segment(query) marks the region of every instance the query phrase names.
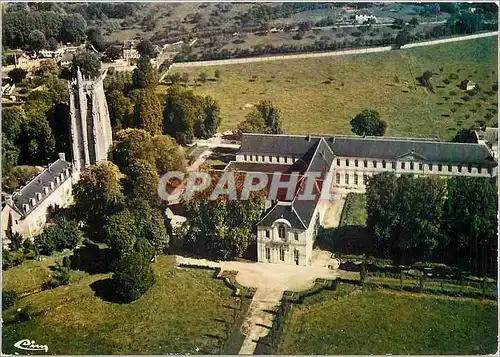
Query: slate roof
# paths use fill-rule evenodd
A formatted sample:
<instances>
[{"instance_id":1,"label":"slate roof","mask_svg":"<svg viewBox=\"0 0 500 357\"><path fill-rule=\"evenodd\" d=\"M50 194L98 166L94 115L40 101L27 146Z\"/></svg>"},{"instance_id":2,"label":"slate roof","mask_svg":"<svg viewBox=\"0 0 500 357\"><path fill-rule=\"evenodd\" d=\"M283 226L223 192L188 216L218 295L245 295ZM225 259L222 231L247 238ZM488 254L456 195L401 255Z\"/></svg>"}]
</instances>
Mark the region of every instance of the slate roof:
<instances>
[{"instance_id":1,"label":"slate roof","mask_svg":"<svg viewBox=\"0 0 500 357\"><path fill-rule=\"evenodd\" d=\"M378 159L394 160L404 155L413 153L421 157L425 160L431 162L466 164L481 164L494 163L490 151L483 145L479 144L457 143L430 141L425 141L398 139L343 137L335 137L333 143L331 138L327 141L336 156L351 157L360 157Z\"/></svg>"},{"instance_id":2,"label":"slate roof","mask_svg":"<svg viewBox=\"0 0 500 357\"><path fill-rule=\"evenodd\" d=\"M278 218L283 218L290 222L293 228L307 229L307 228L299 217L293 206L289 205L285 205L279 202L273 206L265 216L258 224L260 226L265 226L270 227Z\"/></svg>"},{"instance_id":3,"label":"slate roof","mask_svg":"<svg viewBox=\"0 0 500 357\"><path fill-rule=\"evenodd\" d=\"M369 16L373 14L370 10L366 9L362 9L358 11L357 10L356 15L360 16L364 15Z\"/></svg>"},{"instance_id":4,"label":"slate roof","mask_svg":"<svg viewBox=\"0 0 500 357\"><path fill-rule=\"evenodd\" d=\"M274 221L279 218L284 218L289 221L293 228L303 229L307 229L313 217L314 209L315 211L320 196L322 184L322 179L331 167L334 157L332 150L324 139L319 138L318 142L305 154L311 156L309 164L307 168L303 173L312 172L321 172L322 175L313 192L315 200L298 200L297 198L301 193L306 184L304 180L300 181L295 194L295 197L290 206L284 206L279 201L257 225L271 226Z\"/></svg>"},{"instance_id":5,"label":"slate roof","mask_svg":"<svg viewBox=\"0 0 500 357\"><path fill-rule=\"evenodd\" d=\"M42 200L38 201L35 207L30 207L28 214L34 210L40 203L44 199L50 195L53 191L49 191L48 195L44 195L43 186L49 186L50 182L54 182L54 190L58 187L55 183L56 177L63 173L66 169L72 167L69 161L57 160L39 174L25 186L15 193L12 196L14 207L24 217L26 214L23 208L23 204L30 204L31 198L36 198L37 193L42 193ZM60 181L59 186L71 177L67 175L64 180Z\"/></svg>"},{"instance_id":6,"label":"slate roof","mask_svg":"<svg viewBox=\"0 0 500 357\"><path fill-rule=\"evenodd\" d=\"M292 165L282 164L263 163L255 162L248 162L232 161L226 166L225 171L234 171L255 172L272 173L277 172L281 172L283 173L288 172Z\"/></svg>"},{"instance_id":7,"label":"slate roof","mask_svg":"<svg viewBox=\"0 0 500 357\"><path fill-rule=\"evenodd\" d=\"M306 136L279 135L263 134L254 134L244 133L242 138L240 150L237 154L251 154L278 155L303 156L310 149L316 146L319 141L320 137L310 138Z\"/></svg>"}]
</instances>

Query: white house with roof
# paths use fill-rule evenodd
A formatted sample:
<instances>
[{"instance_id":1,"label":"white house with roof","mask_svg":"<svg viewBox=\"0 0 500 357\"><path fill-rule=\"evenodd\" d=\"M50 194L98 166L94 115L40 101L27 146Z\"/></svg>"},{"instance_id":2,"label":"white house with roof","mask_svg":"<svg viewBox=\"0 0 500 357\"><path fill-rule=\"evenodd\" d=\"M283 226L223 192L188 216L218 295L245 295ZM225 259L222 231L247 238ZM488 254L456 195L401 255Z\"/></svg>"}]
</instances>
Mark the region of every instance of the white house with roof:
<instances>
[{"instance_id":1,"label":"white house with roof","mask_svg":"<svg viewBox=\"0 0 500 357\"><path fill-rule=\"evenodd\" d=\"M377 21L377 19L370 10L366 9L361 9L355 13L355 22L358 24L363 24L368 21L371 20L376 23Z\"/></svg>"},{"instance_id":2,"label":"white house with roof","mask_svg":"<svg viewBox=\"0 0 500 357\"><path fill-rule=\"evenodd\" d=\"M496 177L498 163L488 146L481 143L473 144L442 142L431 139L389 138L385 137L334 136L330 137L288 135L243 134L240 150L236 155L236 160L229 163L224 170L248 172L263 172L271 176L275 172L281 173L285 180L295 179L294 194L292 199L288 199L282 194L278 194L277 199L267 203L265 216L257 223L257 261L284 264L309 265L314 243L322 217L322 202L319 198L328 171L332 173L332 187L339 187L345 190L364 191L369 177L382 172L393 172L397 175L405 174L422 175L488 177ZM313 192L317 194L314 200L300 200L301 194L307 181L303 178L310 172L320 173L314 181Z\"/></svg>"}]
</instances>

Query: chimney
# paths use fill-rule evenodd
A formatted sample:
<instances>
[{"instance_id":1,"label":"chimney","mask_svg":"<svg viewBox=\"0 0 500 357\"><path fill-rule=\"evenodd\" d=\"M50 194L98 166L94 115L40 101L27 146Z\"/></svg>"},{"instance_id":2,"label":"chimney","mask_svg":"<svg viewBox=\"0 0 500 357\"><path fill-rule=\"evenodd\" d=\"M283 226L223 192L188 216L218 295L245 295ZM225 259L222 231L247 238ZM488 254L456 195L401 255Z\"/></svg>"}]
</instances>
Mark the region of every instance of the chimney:
<instances>
[{"instance_id":1,"label":"chimney","mask_svg":"<svg viewBox=\"0 0 500 357\"><path fill-rule=\"evenodd\" d=\"M63 161L66 161L65 157L65 153L58 153L59 159L59 160Z\"/></svg>"},{"instance_id":2,"label":"chimney","mask_svg":"<svg viewBox=\"0 0 500 357\"><path fill-rule=\"evenodd\" d=\"M13 199L12 195L8 195L5 197L5 201L7 205L11 205L12 207L13 203Z\"/></svg>"}]
</instances>

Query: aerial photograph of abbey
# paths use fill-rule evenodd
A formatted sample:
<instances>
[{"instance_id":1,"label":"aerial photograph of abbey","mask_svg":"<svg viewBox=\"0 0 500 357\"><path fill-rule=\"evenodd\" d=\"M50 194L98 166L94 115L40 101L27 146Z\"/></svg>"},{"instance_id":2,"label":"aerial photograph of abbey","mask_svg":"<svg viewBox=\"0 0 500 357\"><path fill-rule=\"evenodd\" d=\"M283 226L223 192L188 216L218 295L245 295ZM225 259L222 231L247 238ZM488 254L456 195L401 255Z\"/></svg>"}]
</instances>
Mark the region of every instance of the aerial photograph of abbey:
<instances>
[{"instance_id":1,"label":"aerial photograph of abbey","mask_svg":"<svg viewBox=\"0 0 500 357\"><path fill-rule=\"evenodd\" d=\"M2 2L1 129L2 355L482 355L498 353L498 226L498 4L491 2L67 2Z\"/></svg>"}]
</instances>

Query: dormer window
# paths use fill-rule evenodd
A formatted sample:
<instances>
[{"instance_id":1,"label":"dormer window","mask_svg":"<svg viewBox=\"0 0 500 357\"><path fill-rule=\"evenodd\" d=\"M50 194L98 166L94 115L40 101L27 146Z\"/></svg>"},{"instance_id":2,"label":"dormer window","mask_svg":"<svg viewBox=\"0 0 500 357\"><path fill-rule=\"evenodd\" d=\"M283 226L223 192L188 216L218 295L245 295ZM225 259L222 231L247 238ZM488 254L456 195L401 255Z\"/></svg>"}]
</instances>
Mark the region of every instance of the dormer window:
<instances>
[{"instance_id":1,"label":"dormer window","mask_svg":"<svg viewBox=\"0 0 500 357\"><path fill-rule=\"evenodd\" d=\"M284 239L285 239L285 227L284 225L280 225L278 228L278 234L279 238Z\"/></svg>"},{"instance_id":2,"label":"dormer window","mask_svg":"<svg viewBox=\"0 0 500 357\"><path fill-rule=\"evenodd\" d=\"M34 207L35 207L36 203L36 199L35 198L31 198L30 201L31 206Z\"/></svg>"},{"instance_id":3,"label":"dormer window","mask_svg":"<svg viewBox=\"0 0 500 357\"><path fill-rule=\"evenodd\" d=\"M47 196L49 193L49 187L45 186L43 189L45 195Z\"/></svg>"},{"instance_id":4,"label":"dormer window","mask_svg":"<svg viewBox=\"0 0 500 357\"><path fill-rule=\"evenodd\" d=\"M55 185L54 186L54 182L50 182L50 189L53 190Z\"/></svg>"},{"instance_id":5,"label":"dormer window","mask_svg":"<svg viewBox=\"0 0 500 357\"><path fill-rule=\"evenodd\" d=\"M355 163L355 167L358 167L358 161L356 158Z\"/></svg>"},{"instance_id":6,"label":"dormer window","mask_svg":"<svg viewBox=\"0 0 500 357\"><path fill-rule=\"evenodd\" d=\"M414 163L412 160L410 163L410 170L414 170Z\"/></svg>"},{"instance_id":7,"label":"dormer window","mask_svg":"<svg viewBox=\"0 0 500 357\"><path fill-rule=\"evenodd\" d=\"M55 181L56 179L56 185L59 185L60 181L60 178L58 177L56 177Z\"/></svg>"},{"instance_id":8,"label":"dormer window","mask_svg":"<svg viewBox=\"0 0 500 357\"><path fill-rule=\"evenodd\" d=\"M37 194L36 192L36 198L39 202L42 198L42 195L39 191Z\"/></svg>"},{"instance_id":9,"label":"dormer window","mask_svg":"<svg viewBox=\"0 0 500 357\"><path fill-rule=\"evenodd\" d=\"M27 213L30 211L29 204L23 204L23 208L26 214Z\"/></svg>"}]
</instances>

